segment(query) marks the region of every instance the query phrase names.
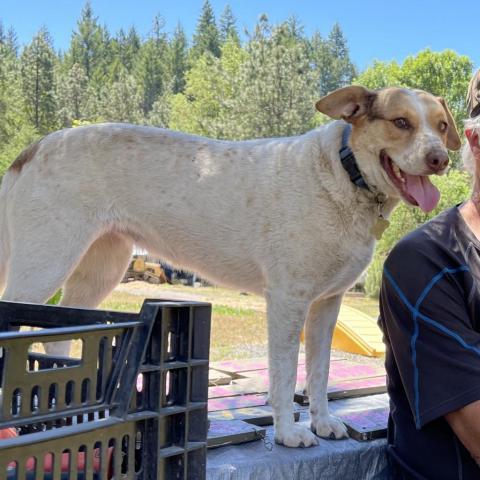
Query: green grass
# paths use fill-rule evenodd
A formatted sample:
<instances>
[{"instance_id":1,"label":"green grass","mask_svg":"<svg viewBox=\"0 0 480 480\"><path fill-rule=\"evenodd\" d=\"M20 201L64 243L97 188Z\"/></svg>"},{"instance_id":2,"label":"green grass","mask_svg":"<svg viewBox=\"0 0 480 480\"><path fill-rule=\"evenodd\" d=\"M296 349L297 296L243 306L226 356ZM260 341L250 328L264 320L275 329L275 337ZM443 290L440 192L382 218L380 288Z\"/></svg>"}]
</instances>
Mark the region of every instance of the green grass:
<instances>
[{"instance_id":1,"label":"green grass","mask_svg":"<svg viewBox=\"0 0 480 480\"><path fill-rule=\"evenodd\" d=\"M247 358L265 354L267 341L265 313L256 309L247 307L246 308L220 304L213 304L212 313L212 323L210 357L212 361L224 359L232 359ZM139 312L143 301L143 297L122 292L114 291L99 307L108 310ZM220 291L219 299L225 300L225 295ZM241 298L246 298L247 306L250 299L246 297L237 295ZM197 293L197 289L191 291Z\"/></svg>"},{"instance_id":2,"label":"green grass","mask_svg":"<svg viewBox=\"0 0 480 480\"><path fill-rule=\"evenodd\" d=\"M259 312L255 310L250 308L245 308L233 307L225 305L213 305L213 313L220 316L243 317L256 316Z\"/></svg>"},{"instance_id":3,"label":"green grass","mask_svg":"<svg viewBox=\"0 0 480 480\"><path fill-rule=\"evenodd\" d=\"M353 308L355 308L372 317L376 319L379 314L379 306L378 299L374 299L367 297L363 297L349 296L347 295L344 299L343 303Z\"/></svg>"},{"instance_id":4,"label":"green grass","mask_svg":"<svg viewBox=\"0 0 480 480\"><path fill-rule=\"evenodd\" d=\"M99 307L101 309L117 311L138 312L140 311L144 298L136 295L127 294L125 293L113 292L110 296L105 299Z\"/></svg>"}]
</instances>

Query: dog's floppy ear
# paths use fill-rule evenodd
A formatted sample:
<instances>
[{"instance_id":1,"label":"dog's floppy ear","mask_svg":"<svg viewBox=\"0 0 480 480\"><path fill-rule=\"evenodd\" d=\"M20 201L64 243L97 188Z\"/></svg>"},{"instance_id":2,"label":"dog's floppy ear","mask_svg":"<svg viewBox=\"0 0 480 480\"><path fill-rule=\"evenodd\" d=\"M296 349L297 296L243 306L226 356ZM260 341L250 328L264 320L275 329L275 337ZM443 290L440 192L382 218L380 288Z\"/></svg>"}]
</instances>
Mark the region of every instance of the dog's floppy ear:
<instances>
[{"instance_id":1,"label":"dog's floppy ear","mask_svg":"<svg viewBox=\"0 0 480 480\"><path fill-rule=\"evenodd\" d=\"M316 102L316 109L334 119L343 119L350 123L355 123L356 120L368 112L376 96L376 92L357 85L337 89Z\"/></svg>"},{"instance_id":2,"label":"dog's floppy ear","mask_svg":"<svg viewBox=\"0 0 480 480\"><path fill-rule=\"evenodd\" d=\"M448 127L447 134L447 141L446 145L449 150L453 150L455 151L460 149L461 145L461 140L457 131L454 119L445 101L442 97L437 97L437 98L443 107L447 116Z\"/></svg>"}]
</instances>

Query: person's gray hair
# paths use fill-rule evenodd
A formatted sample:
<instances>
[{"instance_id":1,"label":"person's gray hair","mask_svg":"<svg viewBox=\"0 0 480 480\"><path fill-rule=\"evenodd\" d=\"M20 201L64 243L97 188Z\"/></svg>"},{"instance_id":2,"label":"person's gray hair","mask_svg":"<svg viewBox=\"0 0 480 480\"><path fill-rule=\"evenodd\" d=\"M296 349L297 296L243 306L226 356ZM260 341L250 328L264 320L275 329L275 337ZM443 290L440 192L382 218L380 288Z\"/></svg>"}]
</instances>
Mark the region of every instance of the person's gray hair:
<instances>
[{"instance_id":1,"label":"person's gray hair","mask_svg":"<svg viewBox=\"0 0 480 480\"><path fill-rule=\"evenodd\" d=\"M470 118L474 118L480 115L480 68L473 75L469 83L466 100L467 113Z\"/></svg>"},{"instance_id":2,"label":"person's gray hair","mask_svg":"<svg viewBox=\"0 0 480 480\"><path fill-rule=\"evenodd\" d=\"M468 141L464 145L461 153L463 164L464 169L473 175L475 172L475 167L476 163ZM480 115L479 117L466 119L464 123L465 130L475 130L480 138Z\"/></svg>"}]
</instances>

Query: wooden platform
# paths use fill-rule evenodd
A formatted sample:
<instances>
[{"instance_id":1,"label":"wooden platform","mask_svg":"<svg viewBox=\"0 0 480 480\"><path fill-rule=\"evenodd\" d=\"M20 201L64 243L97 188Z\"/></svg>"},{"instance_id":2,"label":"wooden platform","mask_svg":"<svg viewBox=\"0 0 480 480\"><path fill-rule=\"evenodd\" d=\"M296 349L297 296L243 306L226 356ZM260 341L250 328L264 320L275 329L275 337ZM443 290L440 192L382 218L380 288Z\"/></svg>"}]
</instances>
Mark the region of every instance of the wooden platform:
<instances>
[{"instance_id":1,"label":"wooden platform","mask_svg":"<svg viewBox=\"0 0 480 480\"><path fill-rule=\"evenodd\" d=\"M210 363L209 413L216 413L212 418L218 419L236 418L245 418L245 409L252 417L253 422L257 416L262 418L271 413L267 404L267 396L269 383L266 357L256 359L216 362ZM376 364L362 364L340 357L333 357L330 364L328 391L329 399L349 398L386 392L386 382L384 366ZM297 371L297 393L294 399L301 405L308 405L308 397L303 393L306 380L305 358L301 355ZM222 383L217 383L220 378Z\"/></svg>"},{"instance_id":2,"label":"wooden platform","mask_svg":"<svg viewBox=\"0 0 480 480\"><path fill-rule=\"evenodd\" d=\"M388 414L388 396L378 393L387 391L384 367L376 362L361 363L338 356L331 358L328 392L330 403L330 411L344 421L350 436L349 440L333 441L321 439L320 446L307 449L291 449L274 444L273 413L267 401L268 381L267 358L218 362L210 363L210 381L208 406L210 427L208 437L207 480L235 480L241 477L256 480L267 478L296 478L303 480L317 478L355 480L359 478L376 478L383 480L389 478L385 439ZM294 419L304 426L309 426L308 399L303 392L306 377L305 358L301 355L297 371L297 392L295 398Z\"/></svg>"}]
</instances>

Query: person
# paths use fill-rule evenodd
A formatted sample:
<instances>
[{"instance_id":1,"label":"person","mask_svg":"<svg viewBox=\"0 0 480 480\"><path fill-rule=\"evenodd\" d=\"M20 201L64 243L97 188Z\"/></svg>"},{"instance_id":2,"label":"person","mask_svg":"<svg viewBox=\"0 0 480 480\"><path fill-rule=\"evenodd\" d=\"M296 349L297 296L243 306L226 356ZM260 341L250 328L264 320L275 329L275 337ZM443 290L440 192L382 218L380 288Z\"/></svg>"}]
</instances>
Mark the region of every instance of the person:
<instances>
[{"instance_id":1,"label":"person","mask_svg":"<svg viewBox=\"0 0 480 480\"><path fill-rule=\"evenodd\" d=\"M471 198L463 203L447 210L405 237L396 245L385 262L381 289L379 325L383 331L386 350L387 385L390 398L390 412L388 430L388 453L397 479L462 480L480 479L480 145L480 71L471 80L468 97L468 107L472 118L466 122L466 134L468 141L464 150L464 160L473 167L474 188Z\"/></svg>"}]
</instances>

